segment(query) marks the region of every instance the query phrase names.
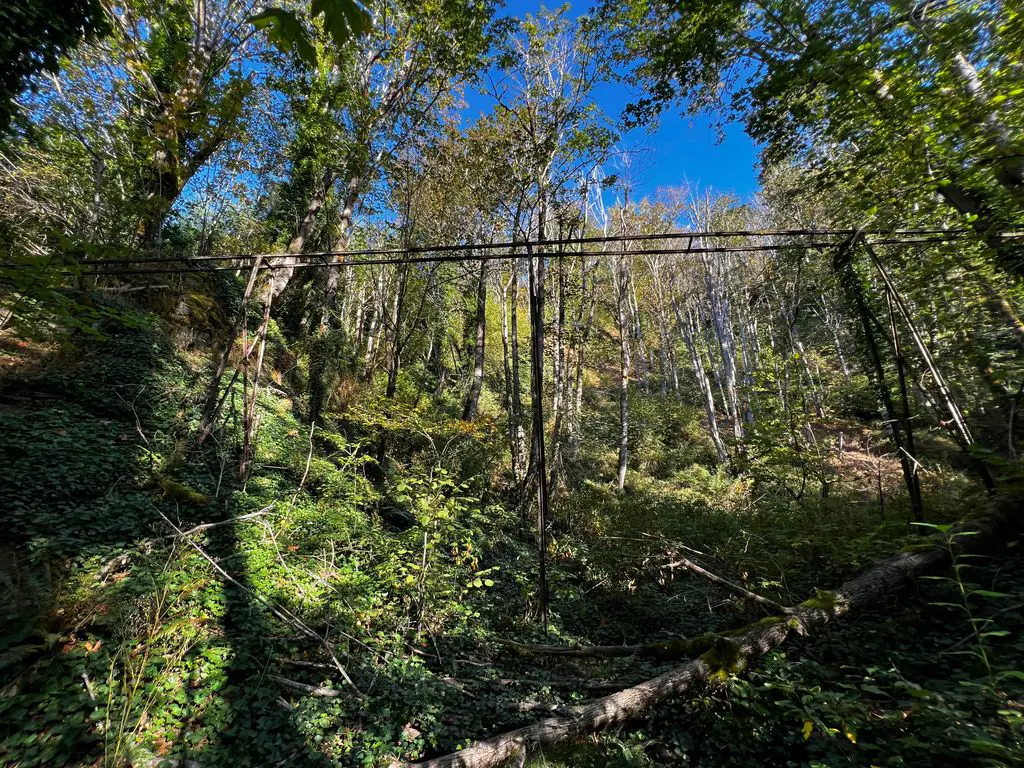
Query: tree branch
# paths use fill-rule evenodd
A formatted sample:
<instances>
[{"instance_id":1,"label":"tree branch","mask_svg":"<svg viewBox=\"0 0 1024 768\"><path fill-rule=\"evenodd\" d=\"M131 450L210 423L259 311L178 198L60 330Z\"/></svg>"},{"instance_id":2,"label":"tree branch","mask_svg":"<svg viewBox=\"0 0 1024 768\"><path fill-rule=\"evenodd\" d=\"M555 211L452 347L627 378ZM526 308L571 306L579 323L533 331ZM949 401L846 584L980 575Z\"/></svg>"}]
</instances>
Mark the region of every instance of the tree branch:
<instances>
[{"instance_id":1,"label":"tree branch","mask_svg":"<svg viewBox=\"0 0 1024 768\"><path fill-rule=\"evenodd\" d=\"M276 617L308 637L315 640L322 646L345 681L361 696L361 693L341 664L327 640L313 630L287 609L260 595L241 583L232 576L212 557L201 548L188 534L179 528L158 508L154 507L157 512L179 537L183 538L194 550L210 563L221 576L254 599L266 606Z\"/></svg>"},{"instance_id":2,"label":"tree branch","mask_svg":"<svg viewBox=\"0 0 1024 768\"><path fill-rule=\"evenodd\" d=\"M669 568L682 567L704 578L711 583L721 586L735 593L746 600L757 603L774 613L789 615L793 610L767 598L752 592L739 585L729 581L707 570L686 558L681 558L665 566Z\"/></svg>"}]
</instances>

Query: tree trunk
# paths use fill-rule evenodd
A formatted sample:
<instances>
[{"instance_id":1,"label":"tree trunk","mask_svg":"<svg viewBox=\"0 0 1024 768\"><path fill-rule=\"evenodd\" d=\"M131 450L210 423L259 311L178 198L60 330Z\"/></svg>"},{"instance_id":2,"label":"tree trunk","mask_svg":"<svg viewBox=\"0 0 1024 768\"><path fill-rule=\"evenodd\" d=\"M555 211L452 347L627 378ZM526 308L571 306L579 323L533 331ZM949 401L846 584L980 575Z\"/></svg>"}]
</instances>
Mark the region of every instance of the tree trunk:
<instances>
[{"instance_id":1,"label":"tree trunk","mask_svg":"<svg viewBox=\"0 0 1024 768\"><path fill-rule=\"evenodd\" d=\"M562 432L564 416L567 406L567 371L568 361L565 344L566 306L566 281L564 260L559 258L558 263L557 285L554 293L557 303L555 314L555 346L553 354L553 379L554 389L552 407L551 456L550 483L552 494L557 493L562 481Z\"/></svg>"},{"instance_id":2,"label":"tree trunk","mask_svg":"<svg viewBox=\"0 0 1024 768\"><path fill-rule=\"evenodd\" d=\"M362 348L365 338L365 282L360 280L353 303L353 307L354 317L352 322L353 332L353 354L358 350Z\"/></svg>"},{"instance_id":3,"label":"tree trunk","mask_svg":"<svg viewBox=\"0 0 1024 768\"><path fill-rule=\"evenodd\" d=\"M379 269L375 287L368 299L369 305L367 312L369 316L366 334L366 345L363 362L364 368L364 375L368 375L372 370L380 341L379 337L382 325L381 320L382 309L384 305L385 297L386 276L384 267Z\"/></svg>"},{"instance_id":4,"label":"tree trunk","mask_svg":"<svg viewBox=\"0 0 1024 768\"><path fill-rule=\"evenodd\" d=\"M307 240L312 233L319 213L325 203L334 180L333 170L328 169L324 173L317 188L308 202L306 211L286 251L288 255L275 262L266 290L266 300L272 303L281 295L294 275L295 265L301 261L301 255Z\"/></svg>"},{"instance_id":5,"label":"tree trunk","mask_svg":"<svg viewBox=\"0 0 1024 768\"><path fill-rule=\"evenodd\" d=\"M512 292L510 310L510 334L512 377L512 399L515 428L516 450L520 460L521 475L518 479L524 483L529 469L525 460L525 440L519 340L519 329L518 312L520 289L517 259L512 260L513 279Z\"/></svg>"},{"instance_id":6,"label":"tree trunk","mask_svg":"<svg viewBox=\"0 0 1024 768\"><path fill-rule=\"evenodd\" d=\"M338 238L339 250L344 251L348 249L349 236L353 225L355 210L360 198L362 178L357 175L351 178L346 186L344 201L338 224ZM323 294L321 298L320 317L319 322L321 327L330 327L330 318L337 301L337 297L342 280L342 273L345 267L335 266L330 266L325 269ZM335 257L340 264L345 262L345 254Z\"/></svg>"},{"instance_id":7,"label":"tree trunk","mask_svg":"<svg viewBox=\"0 0 1024 768\"><path fill-rule=\"evenodd\" d=\"M630 337L632 329L630 323L628 290L625 257L619 256L614 267L616 300L616 321L619 339L620 359L618 385L620 428L618 448L617 488L621 491L624 487L627 470L629 447L629 425L628 388L631 368L630 349Z\"/></svg>"},{"instance_id":8,"label":"tree trunk","mask_svg":"<svg viewBox=\"0 0 1024 768\"><path fill-rule=\"evenodd\" d=\"M861 321L864 345L869 361L868 377L874 379L889 429L899 457L912 510L923 510L916 457L905 450L901 427L897 419L888 385L885 380L884 367L875 338L871 313L863 294L863 286L853 264L853 242L838 250L834 256L833 267L847 294L849 300Z\"/></svg>"},{"instance_id":9,"label":"tree trunk","mask_svg":"<svg viewBox=\"0 0 1024 768\"><path fill-rule=\"evenodd\" d=\"M851 378L851 373L841 336L841 320L831 301L823 295L821 299L821 309L819 316L832 335L838 361L845 381L849 382Z\"/></svg>"},{"instance_id":10,"label":"tree trunk","mask_svg":"<svg viewBox=\"0 0 1024 768\"><path fill-rule=\"evenodd\" d=\"M570 424L570 450L574 459L578 458L582 439L582 416L584 375L585 371L586 349L593 326L596 306L596 293L595 276L597 263L590 267L587 266L588 259L584 256L581 260L581 296L576 325L577 329L576 338L577 347L575 356L576 362L574 388L574 399ZM588 276L590 285L588 291Z\"/></svg>"},{"instance_id":11,"label":"tree trunk","mask_svg":"<svg viewBox=\"0 0 1024 768\"><path fill-rule=\"evenodd\" d=\"M749 335L749 324L746 318L741 318L740 325L740 345L743 376L743 386L742 401L744 422L749 425L754 422L753 406L751 401L754 379L753 375L755 368ZM749 307L746 308L749 314Z\"/></svg>"},{"instance_id":12,"label":"tree trunk","mask_svg":"<svg viewBox=\"0 0 1024 768\"><path fill-rule=\"evenodd\" d=\"M740 406L737 382L736 346L733 332L729 298L726 280L726 263L722 255L704 255L705 279L712 320L722 360L721 381L725 404L734 435L738 439L742 439L744 432L740 416Z\"/></svg>"},{"instance_id":13,"label":"tree trunk","mask_svg":"<svg viewBox=\"0 0 1024 768\"><path fill-rule=\"evenodd\" d=\"M728 453L718 427L713 389L704 367L702 357L695 341L696 328L692 312L688 306L686 319L683 318L677 299L672 301L677 323L689 352L694 373L698 386L702 392L709 433L715 448L720 463L724 464L728 463Z\"/></svg>"},{"instance_id":14,"label":"tree trunk","mask_svg":"<svg viewBox=\"0 0 1024 768\"><path fill-rule=\"evenodd\" d=\"M389 372L385 395L385 399L394 399L397 387L397 382L400 371L403 346L400 327L408 281L408 265L404 265L398 268L395 295L393 299L389 320L389 328L385 330L385 339L389 330L393 337L388 373Z\"/></svg>"},{"instance_id":15,"label":"tree trunk","mask_svg":"<svg viewBox=\"0 0 1024 768\"><path fill-rule=\"evenodd\" d=\"M203 409L203 417L195 446L200 446L212 431L218 415L231 384L221 396L220 385L229 363L231 354L245 321L249 301L254 291L259 272L264 260L258 257L254 261L242 298L239 316L229 329L216 370L207 388Z\"/></svg>"},{"instance_id":16,"label":"tree trunk","mask_svg":"<svg viewBox=\"0 0 1024 768\"><path fill-rule=\"evenodd\" d=\"M982 269L972 264L968 258L957 258L957 262L961 267L975 276L985 296L985 305L990 314L1006 328L1012 335L1017 348L1017 355L1021 356L1024 352L1024 324L1009 299L987 278Z\"/></svg>"},{"instance_id":17,"label":"tree trunk","mask_svg":"<svg viewBox=\"0 0 1024 768\"><path fill-rule=\"evenodd\" d=\"M470 388L463 411L462 417L463 421L471 421L476 419L483 384L485 356L486 326L487 279L489 261L481 259L477 290L475 320L474 366Z\"/></svg>"},{"instance_id":18,"label":"tree trunk","mask_svg":"<svg viewBox=\"0 0 1024 768\"><path fill-rule=\"evenodd\" d=\"M640 379L643 392L649 394L649 368L647 354L637 296L635 281L631 269L626 273L629 289L627 295L627 305L630 321L630 332L635 343L631 345L634 352L633 356L637 363L637 375Z\"/></svg>"},{"instance_id":19,"label":"tree trunk","mask_svg":"<svg viewBox=\"0 0 1024 768\"><path fill-rule=\"evenodd\" d=\"M1024 256L1021 251L1021 247L1012 241L1006 241L1002 236L1002 231L1013 229L1011 225L1000 220L993 211L992 207L977 193L954 181L944 181L936 185L937 192L945 201L959 213L968 218L970 226L992 252L1000 268L1013 275L1024 276Z\"/></svg>"},{"instance_id":20,"label":"tree trunk","mask_svg":"<svg viewBox=\"0 0 1024 768\"><path fill-rule=\"evenodd\" d=\"M517 281L517 275L513 259L510 268L509 279L500 292L501 302L504 383L511 468L516 483L523 482L523 474L520 429L520 408L515 402L510 345L508 293ZM514 294L514 299L518 299L518 289Z\"/></svg>"},{"instance_id":21,"label":"tree trunk","mask_svg":"<svg viewBox=\"0 0 1024 768\"><path fill-rule=\"evenodd\" d=\"M975 466L987 490L991 493L995 491L995 484L986 464L970 452L970 447L974 440L958 403L917 328L910 312L894 285L888 273L874 249L865 238L861 238L861 242L885 284L887 292L899 310L920 354L931 374L946 409L950 416L961 445Z\"/></svg>"},{"instance_id":22,"label":"tree trunk","mask_svg":"<svg viewBox=\"0 0 1024 768\"><path fill-rule=\"evenodd\" d=\"M889 314L891 339L896 360L897 375L901 401L901 412L904 434L906 442L906 450L909 454L909 458L915 462L912 470L915 493L911 494L911 512L916 521L923 521L923 506L917 469L916 450L911 419L906 374L906 366L897 329L895 311L891 296L887 293L887 303Z\"/></svg>"},{"instance_id":23,"label":"tree trunk","mask_svg":"<svg viewBox=\"0 0 1024 768\"><path fill-rule=\"evenodd\" d=\"M538 497L537 526L537 542L539 562L538 595L539 618L546 633L548 617L548 602L546 569L548 512L548 481L546 469L544 415L543 409L544 321L544 268L543 255L534 256L528 243L531 334L531 370L532 428L531 465L535 474ZM539 239L543 240L543 223Z\"/></svg>"}]
</instances>

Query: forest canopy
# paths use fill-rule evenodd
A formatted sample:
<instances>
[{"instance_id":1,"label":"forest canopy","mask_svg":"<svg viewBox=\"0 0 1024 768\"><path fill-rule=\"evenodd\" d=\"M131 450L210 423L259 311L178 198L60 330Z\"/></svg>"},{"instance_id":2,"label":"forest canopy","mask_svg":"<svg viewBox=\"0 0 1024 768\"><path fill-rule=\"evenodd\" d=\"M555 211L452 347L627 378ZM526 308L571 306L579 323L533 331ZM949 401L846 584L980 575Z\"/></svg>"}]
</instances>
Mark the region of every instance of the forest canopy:
<instances>
[{"instance_id":1,"label":"forest canopy","mask_svg":"<svg viewBox=\"0 0 1024 768\"><path fill-rule=\"evenodd\" d=\"M16 1L0 9L0 461L0 760L10 766L422 765L427 766L1015 766L1024 758L1024 568L1019 553L1024 395L1024 75L1024 13L1016 3L963 0L876 3L625 0L551 9L478 0L136 0ZM699 128L709 122L722 132L743 130L757 159L749 191L687 181L700 158L670 149L694 145L725 167L738 161Z\"/></svg>"}]
</instances>

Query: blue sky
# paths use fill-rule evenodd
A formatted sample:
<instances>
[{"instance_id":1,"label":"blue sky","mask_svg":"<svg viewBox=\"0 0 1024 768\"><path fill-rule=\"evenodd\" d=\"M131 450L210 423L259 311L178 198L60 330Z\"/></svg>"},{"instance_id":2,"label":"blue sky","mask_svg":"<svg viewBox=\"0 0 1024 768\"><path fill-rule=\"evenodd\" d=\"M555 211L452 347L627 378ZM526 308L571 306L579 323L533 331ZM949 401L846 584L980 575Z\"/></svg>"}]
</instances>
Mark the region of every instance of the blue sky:
<instances>
[{"instance_id":1,"label":"blue sky","mask_svg":"<svg viewBox=\"0 0 1024 768\"><path fill-rule=\"evenodd\" d=\"M722 140L709 117L682 115L677 109L663 114L659 123L654 129L636 129L625 136L621 146L627 149L644 149L637 162L642 171L638 177L634 193L637 198L654 195L659 187L681 185L685 182L747 197L757 190L757 148L738 123L726 125ZM613 119L617 119L633 95L625 84L611 83L601 86L595 94L595 101ZM502 15L521 17L527 13L536 13L542 4L539 0L507 0ZM471 121L480 111L489 109L489 103L481 96L467 91L466 121ZM571 3L571 16L588 11L589 5L585 0ZM542 5L557 7L558 2L549 2Z\"/></svg>"}]
</instances>

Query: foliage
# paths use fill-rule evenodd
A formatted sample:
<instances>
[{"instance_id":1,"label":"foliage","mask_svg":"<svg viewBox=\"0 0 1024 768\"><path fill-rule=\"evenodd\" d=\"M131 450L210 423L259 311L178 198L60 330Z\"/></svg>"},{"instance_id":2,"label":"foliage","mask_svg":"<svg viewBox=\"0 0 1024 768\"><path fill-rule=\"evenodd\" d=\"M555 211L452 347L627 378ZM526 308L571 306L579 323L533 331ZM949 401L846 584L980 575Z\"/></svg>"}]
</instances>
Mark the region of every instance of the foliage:
<instances>
[{"instance_id":1,"label":"foliage","mask_svg":"<svg viewBox=\"0 0 1024 768\"><path fill-rule=\"evenodd\" d=\"M3 74L0 83L0 134L8 133L17 114L13 101L27 88L34 85L33 78L58 71L61 57L68 54L79 43L102 35L109 29L102 4L97 0L75 0L71 2L52 2L48 0L13 0L0 9L0 25L5 31L0 47L0 70Z\"/></svg>"},{"instance_id":2,"label":"foliage","mask_svg":"<svg viewBox=\"0 0 1024 768\"><path fill-rule=\"evenodd\" d=\"M716 686L667 703L643 721L540 757L564 765L834 765L1015 764L1021 745L1020 561L1012 537L989 558L953 557L958 519L1019 500L1024 332L1011 252L992 229L1016 217L1014 137L1021 129L1012 107L1019 19L982 3L854 7L837 3L664 3L635 0L575 19L564 9L503 22L489 0L318 2L257 10L251 3L132 0L109 15L115 29L67 54L59 72L23 99L33 128L2 152L0 195L0 493L8 521L0 537L0 756L11 765L241 764L389 765L439 754L668 671L665 649L702 652ZM693 185L634 200L638 169L595 99L622 67L603 33L636 63L640 119L682 94L695 109L726 99L768 149L760 193L747 200ZM728 633L773 622L779 605L838 610L838 584L896 552L941 554L923 531L944 536L951 567L908 590L740 671ZM459 120L461 88L479 86L497 106L474 122ZM658 653L588 657L583 646L655 643ZM579 647L565 655L510 653L507 639ZM936 190L964 217L962 223L935 204ZM541 481L550 493L551 510L535 509ZM874 231L906 224L930 229L913 234ZM988 201L966 214L964 192ZM1002 498L988 499L979 468ZM550 476L536 472L545 445Z\"/></svg>"},{"instance_id":3,"label":"foliage","mask_svg":"<svg viewBox=\"0 0 1024 768\"><path fill-rule=\"evenodd\" d=\"M625 4L605 3L602 14L620 43L620 59L633 63L633 79L645 87L644 96L632 107L634 118L643 121L681 99L693 110L722 107L729 116L742 119L753 137L764 144L768 165L798 158L817 173L822 187L841 185L852 191L849 200L862 217L894 218L902 223L928 213L941 219L946 213L935 205L940 197L961 226L969 223L989 247L987 257L1019 276L1021 263L1015 249L1003 245L996 234L1020 218L1015 190L1021 184L1020 127L1005 108L1022 94L1014 63L1021 40L1020 12L997 3L971 2L944 4L896 3L885 6L853 6L843 3L769 2L700 2L681 5L642 0Z\"/></svg>"},{"instance_id":4,"label":"foliage","mask_svg":"<svg viewBox=\"0 0 1024 768\"><path fill-rule=\"evenodd\" d=\"M293 12L281 8L267 8L248 19L254 26L265 31L271 42L283 53L293 53L310 66L316 65L317 54L307 30ZM372 27L372 20L369 14L356 0L313 0L310 10L312 18L323 17L322 22L334 45L341 48L352 38L367 33Z\"/></svg>"}]
</instances>

